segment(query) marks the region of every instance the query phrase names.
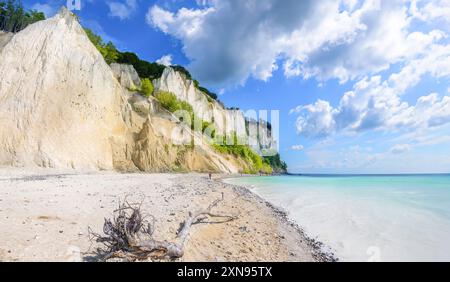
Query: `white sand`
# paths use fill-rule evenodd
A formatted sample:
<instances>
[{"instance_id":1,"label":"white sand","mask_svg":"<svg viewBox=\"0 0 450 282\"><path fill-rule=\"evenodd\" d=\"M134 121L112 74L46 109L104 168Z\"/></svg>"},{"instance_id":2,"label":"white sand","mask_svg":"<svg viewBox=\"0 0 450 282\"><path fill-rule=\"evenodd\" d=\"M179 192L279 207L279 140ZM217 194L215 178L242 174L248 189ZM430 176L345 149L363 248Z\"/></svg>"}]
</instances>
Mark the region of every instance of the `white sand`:
<instances>
[{"instance_id":1,"label":"white sand","mask_svg":"<svg viewBox=\"0 0 450 282\"><path fill-rule=\"evenodd\" d=\"M248 191L219 181L209 180L204 174L121 174L112 172L76 173L70 171L11 169L0 169L0 261L81 261L89 258L91 244L88 237L88 226L97 232L101 232L105 217L110 217L112 212L118 205L118 201L128 195L128 201L144 201L142 210L156 217L155 239L174 240L179 225L190 211L206 207L224 192L225 200L218 206L216 211L240 216L237 220L223 224L195 225L191 232L182 261L314 261L313 253L314 249L303 236L276 211L268 206L266 202Z\"/></svg>"}]
</instances>

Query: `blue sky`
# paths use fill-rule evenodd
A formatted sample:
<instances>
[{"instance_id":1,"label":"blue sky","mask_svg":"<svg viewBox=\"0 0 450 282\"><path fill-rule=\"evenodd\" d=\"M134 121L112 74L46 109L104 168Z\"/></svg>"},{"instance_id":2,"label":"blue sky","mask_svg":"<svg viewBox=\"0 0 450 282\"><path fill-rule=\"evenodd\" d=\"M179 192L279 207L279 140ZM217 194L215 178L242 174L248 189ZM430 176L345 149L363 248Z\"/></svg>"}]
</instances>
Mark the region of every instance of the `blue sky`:
<instances>
[{"instance_id":1,"label":"blue sky","mask_svg":"<svg viewBox=\"0 0 450 282\"><path fill-rule=\"evenodd\" d=\"M383 0L300 1L294 0L277 1L273 0L199 0L195 1L167 0L148 1L142 0L81 0L82 10L77 12L83 24L114 43L122 51L129 50L149 61L161 60L186 66L203 85L221 94L219 98L228 106L236 106L244 110L252 109L280 110L280 153L292 172L317 173L417 173L450 172L450 2L446 0L425 1ZM49 17L67 1L57 0L26 1L25 6L44 11Z\"/></svg>"}]
</instances>

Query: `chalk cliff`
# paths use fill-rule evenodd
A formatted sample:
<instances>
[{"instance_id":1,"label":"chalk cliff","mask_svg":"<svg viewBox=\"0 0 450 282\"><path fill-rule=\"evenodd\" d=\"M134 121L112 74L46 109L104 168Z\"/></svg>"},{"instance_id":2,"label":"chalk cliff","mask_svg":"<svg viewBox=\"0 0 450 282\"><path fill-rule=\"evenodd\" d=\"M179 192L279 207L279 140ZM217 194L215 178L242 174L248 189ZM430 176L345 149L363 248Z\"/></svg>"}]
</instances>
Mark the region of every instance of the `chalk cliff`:
<instances>
[{"instance_id":1,"label":"chalk cliff","mask_svg":"<svg viewBox=\"0 0 450 282\"><path fill-rule=\"evenodd\" d=\"M207 145L203 144L198 146L178 145L174 140L187 140L195 134L159 105L155 99L143 97L132 90L140 84L130 66L116 65L110 67L89 40L84 31L73 14L63 8L58 14L48 20L37 22L13 36L0 33L0 166L31 166L94 169L108 169L154 171L192 170L199 171L238 172L240 165L238 160L218 154Z\"/></svg>"},{"instance_id":2,"label":"chalk cliff","mask_svg":"<svg viewBox=\"0 0 450 282\"><path fill-rule=\"evenodd\" d=\"M238 136L245 135L246 131L244 114L238 110L229 110L224 108L223 106L213 99L209 98L206 94L197 89L193 81L188 79L182 73L175 71L172 67L167 67L162 74L161 78L154 80L155 91L167 91L176 95L179 100L187 102L192 105L195 114L199 117L206 121L214 123L217 133L221 135L229 134L234 131Z\"/></svg>"},{"instance_id":3,"label":"chalk cliff","mask_svg":"<svg viewBox=\"0 0 450 282\"><path fill-rule=\"evenodd\" d=\"M140 78L138 74L132 65L128 65L114 63L110 65L112 71L117 80L121 83L121 85L128 89L133 90L135 90L141 88L141 82Z\"/></svg>"},{"instance_id":4,"label":"chalk cliff","mask_svg":"<svg viewBox=\"0 0 450 282\"><path fill-rule=\"evenodd\" d=\"M277 143L269 127L265 121L247 120L242 111L235 109L226 109L218 102L210 98L204 93L196 88L194 82L186 78L184 74L176 71L170 67L166 67L160 79L154 80L155 91L167 91L173 93L179 100L187 102L193 106L194 113L206 121L214 123L217 133L221 135L227 135L235 131L238 137L243 136L248 137L248 144L257 152L262 155L273 155L277 150Z\"/></svg>"}]
</instances>

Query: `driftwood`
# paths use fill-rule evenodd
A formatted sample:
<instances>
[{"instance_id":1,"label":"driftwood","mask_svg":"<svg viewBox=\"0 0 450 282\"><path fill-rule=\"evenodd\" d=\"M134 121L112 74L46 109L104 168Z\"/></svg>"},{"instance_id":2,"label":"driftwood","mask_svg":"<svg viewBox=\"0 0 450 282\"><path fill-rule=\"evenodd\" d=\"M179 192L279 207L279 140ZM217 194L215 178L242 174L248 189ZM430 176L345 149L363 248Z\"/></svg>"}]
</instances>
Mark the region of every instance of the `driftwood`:
<instances>
[{"instance_id":1,"label":"driftwood","mask_svg":"<svg viewBox=\"0 0 450 282\"><path fill-rule=\"evenodd\" d=\"M101 260L105 261L112 258L120 258L133 261L137 260L156 259L175 259L184 256L184 249L191 227L196 224L217 223L225 223L236 219L237 216L216 214L211 211L225 198L222 192L222 197L216 200L212 203L206 209L195 212L190 212L186 220L181 224L177 234L175 242L159 241L153 239L154 225L155 221L152 216L152 224L147 219L149 216L142 215L141 208L142 204L130 204L125 200L123 204L119 203L119 208L114 211L113 219L106 219L103 228L104 235L96 234L89 228L90 240L102 244L96 251L97 257ZM210 219L216 219L214 222Z\"/></svg>"}]
</instances>

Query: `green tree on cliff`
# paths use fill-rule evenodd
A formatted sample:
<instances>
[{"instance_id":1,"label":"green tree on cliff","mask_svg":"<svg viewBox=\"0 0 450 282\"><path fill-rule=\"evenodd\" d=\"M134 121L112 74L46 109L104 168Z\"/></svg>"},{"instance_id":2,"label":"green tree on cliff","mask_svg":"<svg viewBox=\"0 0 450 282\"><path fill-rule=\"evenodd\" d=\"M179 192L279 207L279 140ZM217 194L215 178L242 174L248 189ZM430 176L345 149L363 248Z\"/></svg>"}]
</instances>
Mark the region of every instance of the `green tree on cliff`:
<instances>
[{"instance_id":1,"label":"green tree on cliff","mask_svg":"<svg viewBox=\"0 0 450 282\"><path fill-rule=\"evenodd\" d=\"M112 42L104 43L102 38L91 30L87 28L84 28L86 34L90 40L102 55L107 63L110 64L116 62L119 56L119 52L118 51Z\"/></svg>"},{"instance_id":2,"label":"green tree on cliff","mask_svg":"<svg viewBox=\"0 0 450 282\"><path fill-rule=\"evenodd\" d=\"M0 30L8 32L12 32L16 33L22 30L31 24L41 20L45 20L45 15L41 12L34 10L25 11L25 10L21 2L17 0L0 0Z\"/></svg>"}]
</instances>

